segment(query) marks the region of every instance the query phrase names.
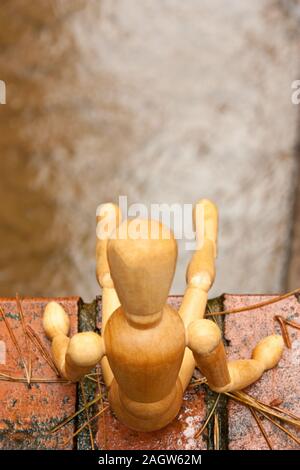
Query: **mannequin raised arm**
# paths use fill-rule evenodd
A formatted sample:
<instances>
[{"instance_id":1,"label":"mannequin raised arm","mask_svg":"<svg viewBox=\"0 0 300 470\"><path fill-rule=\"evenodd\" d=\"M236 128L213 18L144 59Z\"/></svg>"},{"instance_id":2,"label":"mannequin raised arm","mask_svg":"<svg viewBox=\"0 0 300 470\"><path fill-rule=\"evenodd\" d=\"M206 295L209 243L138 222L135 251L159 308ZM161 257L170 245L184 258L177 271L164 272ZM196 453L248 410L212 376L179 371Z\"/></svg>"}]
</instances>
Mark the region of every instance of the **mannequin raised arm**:
<instances>
[{"instance_id":1,"label":"mannequin raised arm","mask_svg":"<svg viewBox=\"0 0 300 470\"><path fill-rule=\"evenodd\" d=\"M227 362L226 354L222 340L220 329L214 322L203 318L205 314L208 292L214 282L215 274L215 259L217 251L217 238L218 216L217 209L213 203L207 200L201 200L196 204L193 215L193 220L196 233L197 247L187 270L187 286L182 304L180 309L180 313L186 328L187 346L179 375L184 390L189 383L196 363L203 374L206 378L211 389L221 392L239 390L244 388L259 379L264 371L274 367L280 360L283 349L283 338L278 335L271 335L261 340L254 349L252 353L252 359L246 360L239 360Z\"/></svg>"},{"instance_id":2,"label":"mannequin raised arm","mask_svg":"<svg viewBox=\"0 0 300 470\"><path fill-rule=\"evenodd\" d=\"M113 312L121 305L111 277L107 256L107 249L108 241L114 232L121 223L122 217L121 211L118 206L111 203L107 203L99 206L97 210L96 218L97 226L96 235L97 233L96 248L96 273L98 282L102 289L102 333L103 335L108 320ZM106 357L104 357L101 362L103 378L107 386L110 387L113 379L113 374Z\"/></svg>"},{"instance_id":3,"label":"mannequin raised arm","mask_svg":"<svg viewBox=\"0 0 300 470\"><path fill-rule=\"evenodd\" d=\"M105 382L109 386L114 378L109 365L105 357L105 349L103 340L101 336L93 332L84 332L75 334L72 338L68 338L69 326L69 320L68 316L62 307L57 302L50 302L46 307L43 318L43 325L47 336L52 342L51 346L53 359L61 375L71 381L76 381L89 372L96 364L102 360L102 369ZM109 317L112 313L120 304L111 279L106 253L107 241L121 221L121 216L120 209L116 206L112 204L102 204L97 211L97 227L96 264L97 279L103 290L103 318L102 331L104 332L105 325Z\"/></svg>"},{"instance_id":4,"label":"mannequin raised arm","mask_svg":"<svg viewBox=\"0 0 300 470\"><path fill-rule=\"evenodd\" d=\"M193 211L193 223L196 236L196 249L187 268L186 277L187 284L182 303L179 312L186 327L190 322L196 319L204 317L209 289L211 288L215 278L215 261L217 250L218 212L216 206L209 200L203 199L196 204Z\"/></svg>"},{"instance_id":5,"label":"mannequin raised arm","mask_svg":"<svg viewBox=\"0 0 300 470\"><path fill-rule=\"evenodd\" d=\"M122 215L119 207L111 203L103 204L98 207L96 217L97 227L96 232L97 236L96 243L96 273L98 282L102 289L102 327L106 325L107 320L114 310L120 306L120 303L114 287L110 272L107 256L107 248L108 240L116 229L121 224Z\"/></svg>"},{"instance_id":6,"label":"mannequin raised arm","mask_svg":"<svg viewBox=\"0 0 300 470\"><path fill-rule=\"evenodd\" d=\"M208 293L215 279L215 260L217 252L218 212L216 206L209 200L203 199L196 204L193 211L193 223L196 236L196 249L188 266L186 274L187 285L179 312L186 328L188 327L191 322L204 317L207 303ZM182 365L180 370L179 377L184 391L189 383L193 374L196 363L190 348L186 348Z\"/></svg>"}]
</instances>

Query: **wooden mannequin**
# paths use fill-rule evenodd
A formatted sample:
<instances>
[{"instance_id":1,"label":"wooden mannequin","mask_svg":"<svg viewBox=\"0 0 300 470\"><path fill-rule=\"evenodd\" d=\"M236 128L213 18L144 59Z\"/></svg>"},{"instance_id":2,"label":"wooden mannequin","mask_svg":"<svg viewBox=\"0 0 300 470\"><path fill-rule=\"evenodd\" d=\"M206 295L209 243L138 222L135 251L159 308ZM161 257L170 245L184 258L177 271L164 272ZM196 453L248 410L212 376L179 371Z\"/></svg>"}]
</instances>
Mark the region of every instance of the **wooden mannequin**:
<instances>
[{"instance_id":1,"label":"wooden mannequin","mask_svg":"<svg viewBox=\"0 0 300 470\"><path fill-rule=\"evenodd\" d=\"M193 216L197 237L196 249L187 270L187 287L179 314L166 303L176 266L177 244L170 230L158 222L138 219L121 222L121 215L118 207L111 204L100 206L97 218L97 278L103 290L103 313L102 336L92 333L78 333L70 339L67 335L69 327L68 318L61 306L52 302L47 306L44 316L44 328L52 343L53 358L62 375L70 380L75 381L85 374L101 360L104 379L109 390L109 402L119 419L131 428L144 431L152 431L164 427L179 413L183 393L190 381L196 363L206 378L211 389L221 392L242 389L259 378L264 371L276 365L282 355L283 343L281 336L272 335L259 342L252 354L252 359L227 362L219 328L214 322L204 319L208 292L214 281L218 217L216 208L210 201L202 200L196 205ZM202 216L202 233L199 227L198 214ZM103 223L108 225L103 233Z\"/></svg>"}]
</instances>

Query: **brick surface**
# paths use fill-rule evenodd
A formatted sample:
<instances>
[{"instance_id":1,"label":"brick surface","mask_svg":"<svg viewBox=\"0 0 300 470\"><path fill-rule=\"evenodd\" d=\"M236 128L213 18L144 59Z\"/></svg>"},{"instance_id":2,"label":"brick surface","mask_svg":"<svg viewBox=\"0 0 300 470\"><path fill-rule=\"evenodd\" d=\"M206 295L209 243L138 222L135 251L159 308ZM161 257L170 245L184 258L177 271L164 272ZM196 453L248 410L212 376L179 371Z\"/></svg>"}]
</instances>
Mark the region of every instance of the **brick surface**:
<instances>
[{"instance_id":1,"label":"brick surface","mask_svg":"<svg viewBox=\"0 0 300 470\"><path fill-rule=\"evenodd\" d=\"M54 436L48 434L49 430L75 411L76 401L76 385L62 383L33 383L30 388L24 383L0 381L0 449L40 449L45 448L49 449L73 448L72 434L73 430L73 424L66 426ZM77 331L78 297L71 298L47 299L24 299L22 303L26 322L37 333L45 347L50 351L50 343L45 336L42 327L42 317L43 311L49 300L56 300L62 304L70 317L72 334ZM4 322L0 317L0 373L7 373L16 377L25 377L16 349L11 340ZM15 299L1 299L0 304L26 358L26 343ZM31 344L32 356L32 377L55 378L55 373Z\"/></svg>"},{"instance_id":2,"label":"brick surface","mask_svg":"<svg viewBox=\"0 0 300 470\"><path fill-rule=\"evenodd\" d=\"M178 416L175 420L162 430L149 433L136 432L129 429L115 418L110 408L99 419L97 436L96 438L98 447L111 450L120 449L148 449L152 450L159 449L163 450L172 449L206 449L207 447L205 436L201 436L196 439L195 434L204 422L206 415L204 388L200 387L197 389L188 389L184 396L183 404L180 412ZM174 296L169 298L169 304L178 309L181 302L181 297ZM98 303L98 327L101 328L101 301L99 298Z\"/></svg>"},{"instance_id":3,"label":"brick surface","mask_svg":"<svg viewBox=\"0 0 300 470\"><path fill-rule=\"evenodd\" d=\"M300 305L298 299L294 296L277 303L255 310L225 316L225 337L229 342L227 350L230 359L249 358L255 345L259 340L268 335L281 332L279 325L274 319L274 315L281 315L286 318L300 323ZM266 403L270 403L275 399L282 400L280 407L285 408L299 416L300 412L300 375L299 371L300 359L300 331L288 327L292 345L291 349L285 348L283 356L278 366L271 370L266 372L258 382L249 387L244 391ZM254 449L268 449L267 445L258 428L250 412L245 407L230 400L228 406L229 448L233 450ZM262 423L268 434L274 449L299 449L299 445L288 437L280 430L264 419ZM224 305L225 309L237 308L266 300L272 296L248 296L226 295ZM300 438L300 432L294 427L287 426L290 431Z\"/></svg>"},{"instance_id":4,"label":"brick surface","mask_svg":"<svg viewBox=\"0 0 300 470\"><path fill-rule=\"evenodd\" d=\"M72 435L75 426L71 423L54 436L47 435L48 431L76 410L76 386L69 384L32 384L30 389L23 383L0 381L0 449L73 448ZM208 399L203 386L196 389L190 388L185 394L181 411L176 419L163 430L151 433L140 433L129 429L117 420L109 408L100 416L95 430L96 442L100 449L207 449L207 433L195 440L195 434L204 422L207 413ZM258 310L225 316L224 329L228 355L230 359L250 357L252 349L259 340L269 334L280 331L278 323L274 321L274 316L278 314L300 323L300 304L295 296L283 301ZM258 382L247 389L247 393L267 403L275 399L282 400L280 406L300 415L300 393L299 376L300 354L300 331L289 328L292 345L292 350L285 349L283 357L278 366L264 375ZM250 413L245 407L229 400L227 405L228 417L228 441L230 450L257 449L266 449L267 446ZM19 377L25 376L17 354L9 336L4 322L0 320L0 373L7 373ZM46 348L50 351L50 345L43 332L41 318L44 307L50 299L23 299L23 307L26 321L40 337ZM14 299L1 299L0 304L24 352L26 351L25 340ZM263 424L275 449L298 449L299 446L271 424L264 420ZM270 298L265 296L253 296L225 295L224 305L226 309L249 305ZM33 376L54 378L54 373L32 348ZM71 317L72 334L77 331L78 297L58 299ZM178 309L181 297L170 297L168 302ZM98 327L101 327L101 300L97 299ZM293 427L288 427L300 439L300 433ZM225 425L222 437L226 440L227 434Z\"/></svg>"}]
</instances>

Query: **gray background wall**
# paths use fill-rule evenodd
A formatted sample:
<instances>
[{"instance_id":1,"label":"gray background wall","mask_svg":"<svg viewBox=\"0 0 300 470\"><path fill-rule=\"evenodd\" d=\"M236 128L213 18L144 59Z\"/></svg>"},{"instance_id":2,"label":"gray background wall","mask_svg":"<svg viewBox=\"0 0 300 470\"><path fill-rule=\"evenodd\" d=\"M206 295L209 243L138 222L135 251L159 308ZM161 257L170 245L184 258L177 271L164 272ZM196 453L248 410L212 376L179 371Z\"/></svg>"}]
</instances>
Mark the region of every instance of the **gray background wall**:
<instances>
[{"instance_id":1,"label":"gray background wall","mask_svg":"<svg viewBox=\"0 0 300 470\"><path fill-rule=\"evenodd\" d=\"M191 203L202 197L212 198L220 208L220 242L217 278L213 293L230 292L275 292L300 284L298 252L300 233L297 222L298 159L297 154L299 107L291 103L291 82L299 77L299 32L300 2L279 0L222 0L114 0L85 0L41 2L3 0L0 11L0 78L7 84L7 104L0 107L0 295L55 295L78 294L89 300L99 291L94 274L95 212L97 204L127 195L130 203L139 202ZM179 261L173 292L183 292L185 268L190 255L181 244Z\"/></svg>"}]
</instances>

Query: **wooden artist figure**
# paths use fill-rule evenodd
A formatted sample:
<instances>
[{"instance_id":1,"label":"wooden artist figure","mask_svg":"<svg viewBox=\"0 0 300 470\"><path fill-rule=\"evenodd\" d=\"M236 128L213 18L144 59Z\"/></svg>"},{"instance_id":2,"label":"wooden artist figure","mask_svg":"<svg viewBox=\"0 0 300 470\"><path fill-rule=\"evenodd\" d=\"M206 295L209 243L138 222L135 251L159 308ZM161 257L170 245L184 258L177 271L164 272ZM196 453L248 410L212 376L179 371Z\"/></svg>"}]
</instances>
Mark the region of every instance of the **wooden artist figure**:
<instances>
[{"instance_id":1,"label":"wooden artist figure","mask_svg":"<svg viewBox=\"0 0 300 470\"><path fill-rule=\"evenodd\" d=\"M79 333L69 338L69 319L62 307L53 301L46 306L43 321L45 331L52 343L53 359L62 376L71 381L77 381L101 361L103 377L108 388L110 405L118 418L130 428L142 431L152 431L162 428L174 419L180 410L183 394L189 384L196 364L206 378L210 389L220 392L241 390L260 378L264 371L277 365L283 350L283 341L280 335L271 335L260 341L253 350L251 359L227 361L220 330L216 323L204 318L209 290L214 282L217 247L218 214L215 205L207 200L200 200L194 209L194 224L198 243L186 273L187 287L178 313L166 303L175 271L177 256L177 244L171 231L165 226L156 221L132 219L123 222L119 208L110 203L100 206L97 218L99 236L96 249L97 278L102 290L102 336L92 332ZM203 216L204 226L201 236L197 231L197 216L200 212ZM100 228L102 224L107 224L105 236ZM138 235L131 238L131 232Z\"/></svg>"}]
</instances>

